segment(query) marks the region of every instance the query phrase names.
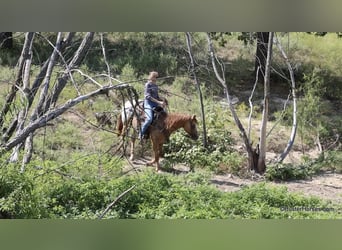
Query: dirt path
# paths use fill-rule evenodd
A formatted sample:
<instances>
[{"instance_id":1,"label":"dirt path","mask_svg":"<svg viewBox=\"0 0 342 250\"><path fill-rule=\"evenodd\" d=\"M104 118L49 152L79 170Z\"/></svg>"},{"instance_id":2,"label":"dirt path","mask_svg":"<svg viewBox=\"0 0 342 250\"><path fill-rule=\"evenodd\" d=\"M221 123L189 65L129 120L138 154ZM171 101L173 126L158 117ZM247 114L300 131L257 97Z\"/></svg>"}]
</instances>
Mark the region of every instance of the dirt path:
<instances>
[{"instance_id":1,"label":"dirt path","mask_svg":"<svg viewBox=\"0 0 342 250\"><path fill-rule=\"evenodd\" d=\"M267 182L274 186L287 186L288 191L302 194L306 196L315 196L325 200L330 200L336 203L342 204L342 174L327 173L322 175L313 177L311 180L304 180L281 182ZM242 187L247 185L251 185L258 182L263 180L258 180L242 179L238 177L230 175L214 175L211 180L213 184L218 188L223 191L229 192L238 190Z\"/></svg>"},{"instance_id":2,"label":"dirt path","mask_svg":"<svg viewBox=\"0 0 342 250\"><path fill-rule=\"evenodd\" d=\"M314 196L318 197L324 200L330 200L335 203L342 204L342 174L331 173L327 173L318 176L314 176L311 180L303 180L280 182L269 182L267 183L273 186L286 186L289 192L295 192L309 197ZM242 187L247 186L264 181L264 178L246 179L240 178L230 174L225 175L213 175L210 180L211 184L218 188L220 190L226 192L233 192L241 189ZM141 158L132 162L125 168L124 172L129 173L137 173L142 171L147 168L153 169L153 166L146 166L146 162L150 160L146 158ZM178 166L173 169L166 172L174 174L186 173L190 170L184 166Z\"/></svg>"}]
</instances>

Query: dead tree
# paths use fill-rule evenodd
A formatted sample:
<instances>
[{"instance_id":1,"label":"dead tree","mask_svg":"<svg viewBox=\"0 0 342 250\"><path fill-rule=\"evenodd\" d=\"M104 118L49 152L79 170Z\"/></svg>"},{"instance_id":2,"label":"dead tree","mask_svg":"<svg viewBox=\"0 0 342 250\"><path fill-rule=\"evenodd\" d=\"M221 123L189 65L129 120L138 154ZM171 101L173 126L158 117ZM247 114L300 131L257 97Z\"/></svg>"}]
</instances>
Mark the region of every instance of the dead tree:
<instances>
[{"instance_id":1,"label":"dead tree","mask_svg":"<svg viewBox=\"0 0 342 250\"><path fill-rule=\"evenodd\" d=\"M23 161L24 164L30 160L32 152L32 148L33 132L40 127L45 126L48 121L60 115L59 112L65 110L56 107L57 101L61 92L64 88L69 79L72 79L72 70L78 67L87 53L94 37L94 32L90 32L86 33L80 45L68 64L63 56L63 49L71 44L74 33L67 33L63 39L62 33L58 33L56 43L54 44L48 41L54 49L50 56L42 66L31 87L30 84L31 73L30 69L32 53L32 44L36 34L32 32L25 33L25 40L20 58L19 59L17 71L17 77L10 90L6 98L0 113L0 126L3 132L0 144L0 153L13 149L10 161L17 161L19 149L25 145L25 155ZM57 80L57 84L50 90L50 82L52 73L55 65L58 59L63 62L65 66L65 70ZM21 98L20 105L13 103L16 98ZM7 118L6 127L3 126ZM32 115L27 115L30 110ZM39 98L37 95L40 89ZM41 120L44 116L45 121ZM36 106L32 107L34 102Z\"/></svg>"},{"instance_id":2,"label":"dead tree","mask_svg":"<svg viewBox=\"0 0 342 250\"><path fill-rule=\"evenodd\" d=\"M213 45L209 34L207 34L207 38L209 47L210 56L212 64L216 77L224 89L227 101L235 123L240 130L240 134L244 142L246 149L248 157L248 164L249 168L254 170L259 173L264 173L265 169L265 163L266 141L266 129L268 113L269 84L270 67L271 57L272 43L269 42L273 39L273 34L270 34L270 40L268 43L268 53L266 62L265 73L264 82L265 80L265 92L264 103L263 120L261 128L260 141L253 149L252 143L236 112L234 107L230 99L229 90L225 78L225 71L224 64L218 60L214 51ZM217 64L219 64L221 68L221 72L219 72L217 68ZM259 72L259 70L256 71Z\"/></svg>"},{"instance_id":3,"label":"dead tree","mask_svg":"<svg viewBox=\"0 0 342 250\"><path fill-rule=\"evenodd\" d=\"M244 142L248 156L248 167L251 169L256 169L258 156L256 150L253 150L252 143L249 138L240 120L232 103L230 98L228 86L227 87L225 76L225 68L224 63L221 62L216 56L213 46L212 41L209 34L207 32L207 37L211 61L215 74L216 77L220 83L224 90L225 95L232 115L235 123L240 131L240 134ZM217 65L217 63L220 67L220 73L217 66Z\"/></svg>"}]
</instances>

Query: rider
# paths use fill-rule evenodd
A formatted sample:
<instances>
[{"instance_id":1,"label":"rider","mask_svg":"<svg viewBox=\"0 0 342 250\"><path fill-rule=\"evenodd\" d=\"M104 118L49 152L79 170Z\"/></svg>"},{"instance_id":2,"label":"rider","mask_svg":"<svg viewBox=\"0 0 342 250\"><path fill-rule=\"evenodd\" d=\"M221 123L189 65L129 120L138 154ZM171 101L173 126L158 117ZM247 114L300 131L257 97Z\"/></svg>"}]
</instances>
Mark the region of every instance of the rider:
<instances>
[{"instance_id":1,"label":"rider","mask_svg":"<svg viewBox=\"0 0 342 250\"><path fill-rule=\"evenodd\" d=\"M142 125L141 130L139 135L139 139L143 139L146 134L146 132L150 124L152 123L153 119L153 109L157 107L165 107L166 103L160 99L158 86L156 82L158 76L158 72L154 71L153 71L149 73L148 80L145 85L144 96L144 111L146 115L146 117L145 121Z\"/></svg>"}]
</instances>

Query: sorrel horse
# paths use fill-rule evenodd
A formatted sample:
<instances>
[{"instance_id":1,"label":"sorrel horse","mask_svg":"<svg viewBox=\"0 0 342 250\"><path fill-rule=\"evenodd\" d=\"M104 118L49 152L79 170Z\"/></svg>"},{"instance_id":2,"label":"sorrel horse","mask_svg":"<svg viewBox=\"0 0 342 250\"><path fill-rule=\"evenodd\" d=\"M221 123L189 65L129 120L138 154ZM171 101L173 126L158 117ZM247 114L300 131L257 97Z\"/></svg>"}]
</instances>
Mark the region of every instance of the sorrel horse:
<instances>
[{"instance_id":1,"label":"sorrel horse","mask_svg":"<svg viewBox=\"0 0 342 250\"><path fill-rule=\"evenodd\" d=\"M162 148L163 144L167 142L171 134L181 128L185 130L192 140L198 140L197 123L196 115L192 115L176 113L167 113L162 111L157 113L152 123L148 129L148 134L150 139L152 143L152 147L154 154L153 159L148 163L149 165L156 164L156 171L160 171L160 166L159 159L162 155ZM124 136L126 135L130 122L130 120L133 128L133 132L130 136L131 141L130 150L130 160L134 160L134 150L135 142L139 130L141 125L145 119L143 109L139 105L135 105L127 101L124 108L122 112L119 116L117 122L117 130L120 136ZM133 106L138 107L134 110Z\"/></svg>"}]
</instances>

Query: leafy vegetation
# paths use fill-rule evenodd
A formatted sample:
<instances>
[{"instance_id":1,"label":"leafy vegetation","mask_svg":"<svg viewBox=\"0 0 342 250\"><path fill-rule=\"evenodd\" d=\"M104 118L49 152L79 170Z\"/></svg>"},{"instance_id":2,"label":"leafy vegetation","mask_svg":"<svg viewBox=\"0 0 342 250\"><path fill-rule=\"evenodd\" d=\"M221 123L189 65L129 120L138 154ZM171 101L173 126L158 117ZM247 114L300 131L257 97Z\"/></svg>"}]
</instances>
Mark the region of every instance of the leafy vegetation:
<instances>
[{"instance_id":1,"label":"leafy vegetation","mask_svg":"<svg viewBox=\"0 0 342 250\"><path fill-rule=\"evenodd\" d=\"M2 216L21 218L98 218L103 212L108 204L127 189L134 185L134 189L123 197L105 216L105 218L199 218L203 219L218 218L341 218L339 212L341 206L323 202L316 198L305 198L299 195L287 192L286 188L278 188L272 187L265 183L261 183L243 188L239 191L231 193L224 193L211 186L208 182L208 175L199 173L192 173L180 176L175 176L167 174L158 175L150 171L137 175L132 176L106 179L93 177L86 180L64 175L53 170L56 166L45 166L42 170L31 164L30 169L20 176L16 171L16 165L1 167L1 194L0 211Z\"/></svg>"}]
</instances>

